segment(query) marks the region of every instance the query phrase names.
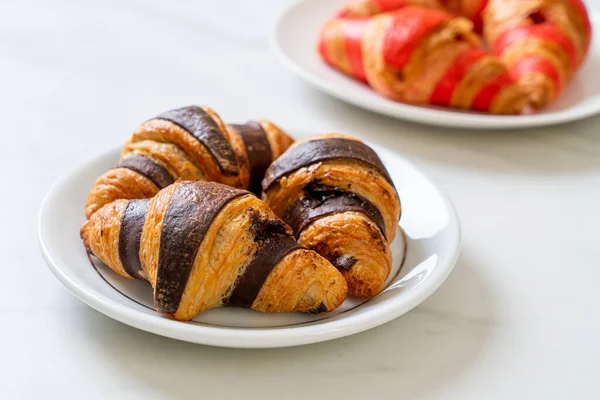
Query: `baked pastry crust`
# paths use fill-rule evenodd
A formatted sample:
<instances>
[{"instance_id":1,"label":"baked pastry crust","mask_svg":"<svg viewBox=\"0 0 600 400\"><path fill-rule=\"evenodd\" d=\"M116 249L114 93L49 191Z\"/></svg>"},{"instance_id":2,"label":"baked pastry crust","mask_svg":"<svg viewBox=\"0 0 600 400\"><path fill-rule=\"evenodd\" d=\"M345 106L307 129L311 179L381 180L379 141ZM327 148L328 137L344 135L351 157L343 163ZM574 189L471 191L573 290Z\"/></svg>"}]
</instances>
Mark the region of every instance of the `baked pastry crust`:
<instances>
[{"instance_id":1,"label":"baked pastry crust","mask_svg":"<svg viewBox=\"0 0 600 400\"><path fill-rule=\"evenodd\" d=\"M370 297L380 292L391 270L391 254L389 245L395 237L401 210L399 196L385 168L373 150L358 140L345 135L330 134L312 137L296 143L270 166L263 181L263 198L276 214L292 226L299 243L319 253L339 269L347 280L350 294L361 297Z\"/></svg>"},{"instance_id":2,"label":"baked pastry crust","mask_svg":"<svg viewBox=\"0 0 600 400\"><path fill-rule=\"evenodd\" d=\"M326 22L321 32L318 51L327 63L343 72L366 82L375 90L390 99L412 104L426 104L459 108L499 114L520 114L528 104L527 93L511 78L505 65L496 57L482 48L478 35L473 32L473 23L466 18L456 17L438 8L407 6L394 11L375 15L368 18L334 18Z\"/></svg>"},{"instance_id":3,"label":"baked pastry crust","mask_svg":"<svg viewBox=\"0 0 600 400\"><path fill-rule=\"evenodd\" d=\"M117 200L98 210L81 228L81 235L86 249L120 275L149 281L154 290L154 300L157 311L179 320L189 320L202 311L219 306L238 306L266 312L308 311L313 312L330 311L342 304L347 294L347 285L341 274L323 257L301 246L293 239L291 229L284 223L259 199L246 191L211 182L180 181L161 190L153 199Z\"/></svg>"},{"instance_id":4,"label":"baked pastry crust","mask_svg":"<svg viewBox=\"0 0 600 400\"><path fill-rule=\"evenodd\" d=\"M510 114L528 112L532 107L539 108L553 101L572 78L588 51L591 39L591 25L586 8L581 0L356 0L347 4L324 26L319 43L319 52L326 62L345 73L370 84L375 90L392 99L415 104L429 104L478 110L498 114ZM473 32L484 34L491 53L481 48L478 37Z\"/></svg>"},{"instance_id":5,"label":"baked pastry crust","mask_svg":"<svg viewBox=\"0 0 600 400\"><path fill-rule=\"evenodd\" d=\"M553 101L570 81L588 52L591 39L591 25L584 4L579 0L489 0L483 14L485 37L490 46L507 66L513 76L528 93L534 106L541 107Z\"/></svg>"},{"instance_id":6,"label":"baked pastry crust","mask_svg":"<svg viewBox=\"0 0 600 400\"><path fill-rule=\"evenodd\" d=\"M88 218L101 207L118 199L136 199L152 197L161 189L179 179L190 180L213 181L244 189L261 180L267 163L278 157L293 141L289 136L274 124L268 121L251 122L244 125L230 126L225 124L213 110L207 107L190 106L169 111L147 121L136 130L123 148L119 164L98 178L90 190L86 204L85 211ZM262 152L262 167L253 163L257 158L257 148L247 145L249 136L264 143L266 148ZM235 129L249 125L251 129Z\"/></svg>"}]
</instances>

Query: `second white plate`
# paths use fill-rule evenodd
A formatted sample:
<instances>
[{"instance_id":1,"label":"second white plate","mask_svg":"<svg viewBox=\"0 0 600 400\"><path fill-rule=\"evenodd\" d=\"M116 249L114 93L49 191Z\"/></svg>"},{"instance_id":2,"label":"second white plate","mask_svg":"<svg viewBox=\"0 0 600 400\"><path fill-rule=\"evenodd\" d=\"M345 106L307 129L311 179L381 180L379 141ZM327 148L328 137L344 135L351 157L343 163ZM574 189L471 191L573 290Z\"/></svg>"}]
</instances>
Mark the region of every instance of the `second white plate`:
<instances>
[{"instance_id":1,"label":"second white plate","mask_svg":"<svg viewBox=\"0 0 600 400\"><path fill-rule=\"evenodd\" d=\"M535 115L513 116L499 116L434 107L413 106L389 100L381 96L366 85L348 77L328 66L320 58L315 47L319 31L324 22L347 0L302 0L292 6L281 15L271 36L271 46L278 58L294 72L318 88L342 100L359 107L390 116L411 121L441 126L471 128L519 128L549 125L577 120L600 113L600 81L596 76L600 66L600 43L598 29L594 30L594 36L588 58L580 71L554 104ZM597 27L600 20L599 14L591 14L593 26Z\"/></svg>"}]
</instances>

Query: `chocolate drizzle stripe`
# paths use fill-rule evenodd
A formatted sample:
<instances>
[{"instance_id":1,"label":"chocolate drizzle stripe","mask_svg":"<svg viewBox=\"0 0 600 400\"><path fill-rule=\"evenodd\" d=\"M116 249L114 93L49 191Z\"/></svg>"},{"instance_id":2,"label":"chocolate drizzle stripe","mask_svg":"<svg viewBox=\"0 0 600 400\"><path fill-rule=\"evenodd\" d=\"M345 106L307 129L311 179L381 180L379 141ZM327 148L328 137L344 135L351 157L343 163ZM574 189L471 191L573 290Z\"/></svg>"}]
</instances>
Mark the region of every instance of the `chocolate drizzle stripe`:
<instances>
[{"instance_id":1,"label":"chocolate drizzle stripe","mask_svg":"<svg viewBox=\"0 0 600 400\"><path fill-rule=\"evenodd\" d=\"M242 275L239 276L234 284L235 285L229 297L223 300L223 305L236 307L251 308L263 285L269 275L282 258L291 252L302 247L290 236L279 235L268 236L260 241L254 257L248 265Z\"/></svg>"},{"instance_id":2,"label":"chocolate drizzle stripe","mask_svg":"<svg viewBox=\"0 0 600 400\"><path fill-rule=\"evenodd\" d=\"M210 153L217 164L221 172L227 175L239 175L239 169L235 152L233 148L225 135L211 116L199 106L190 106L169 111L162 114L154 118L169 121L184 129L197 139Z\"/></svg>"},{"instance_id":3,"label":"chocolate drizzle stripe","mask_svg":"<svg viewBox=\"0 0 600 400\"><path fill-rule=\"evenodd\" d=\"M248 192L220 184L203 182L183 182L178 185L173 192L171 199L164 216L160 242L155 293L155 305L159 311L168 314L174 314L177 310L198 251L204 238L214 219L224 206L237 197L248 194Z\"/></svg>"},{"instance_id":4,"label":"chocolate drizzle stripe","mask_svg":"<svg viewBox=\"0 0 600 400\"><path fill-rule=\"evenodd\" d=\"M144 156L136 155L125 159L115 168L125 168L136 172L144 176L149 179L161 189L173 183L175 180L165 168Z\"/></svg>"},{"instance_id":5,"label":"chocolate drizzle stripe","mask_svg":"<svg viewBox=\"0 0 600 400\"><path fill-rule=\"evenodd\" d=\"M356 194L334 187L315 184L310 184L304 188L305 195L291 204L286 210L283 218L285 222L289 224L297 237L312 222L319 219L333 214L350 211L361 212L372 220L378 227L384 236L386 237L385 222L383 216L377 207L372 203L366 199Z\"/></svg>"},{"instance_id":6,"label":"chocolate drizzle stripe","mask_svg":"<svg viewBox=\"0 0 600 400\"><path fill-rule=\"evenodd\" d=\"M369 147L363 143L355 140L340 138L325 138L307 141L287 151L271 164L262 183L262 187L263 191L267 191L275 182L284 176L293 172L301 168L309 166L318 162L337 159L350 159L359 161L369 165L379 171L391 185L394 185L385 167L375 152Z\"/></svg>"},{"instance_id":7,"label":"chocolate drizzle stripe","mask_svg":"<svg viewBox=\"0 0 600 400\"><path fill-rule=\"evenodd\" d=\"M230 125L241 137L244 143L248 157L250 166L250 191L260 197L261 191L261 182L272 160L272 150L265 131L259 123L254 121L250 121L242 125L234 124Z\"/></svg>"},{"instance_id":8,"label":"chocolate drizzle stripe","mask_svg":"<svg viewBox=\"0 0 600 400\"><path fill-rule=\"evenodd\" d=\"M143 272L140 257L140 249L142 232L146 217L147 210L149 199L142 199L140 200L130 200L127 205L123 214L121 221L118 250L120 259L124 269L131 277L143 280L147 280Z\"/></svg>"}]
</instances>

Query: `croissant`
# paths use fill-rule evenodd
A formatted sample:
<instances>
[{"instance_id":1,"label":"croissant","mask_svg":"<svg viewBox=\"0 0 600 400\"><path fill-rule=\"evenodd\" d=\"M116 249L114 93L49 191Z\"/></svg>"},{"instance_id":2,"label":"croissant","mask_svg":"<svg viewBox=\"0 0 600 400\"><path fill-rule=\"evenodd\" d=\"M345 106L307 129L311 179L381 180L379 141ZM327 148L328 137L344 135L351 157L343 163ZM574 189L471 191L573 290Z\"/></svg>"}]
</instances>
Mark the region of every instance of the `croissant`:
<instances>
[{"instance_id":1,"label":"croissant","mask_svg":"<svg viewBox=\"0 0 600 400\"><path fill-rule=\"evenodd\" d=\"M494 51L508 67L512 76L528 91L533 106L540 107L552 102L574 75L588 51L591 39L591 24L584 4L579 0L490 0L483 13L485 38Z\"/></svg>"},{"instance_id":2,"label":"croissant","mask_svg":"<svg viewBox=\"0 0 600 400\"><path fill-rule=\"evenodd\" d=\"M292 145L283 155L271 164L262 183L264 193L263 198L273 211L291 226L300 244L319 253L341 271L348 284L349 294L368 298L380 292L391 270L391 254L389 245L394 239L401 210L400 199L386 168L373 150L361 142L348 136L331 134L313 137Z\"/></svg>"},{"instance_id":3,"label":"croissant","mask_svg":"<svg viewBox=\"0 0 600 400\"><path fill-rule=\"evenodd\" d=\"M387 12L396 11L407 6L419 6L433 8L441 8L442 4L436 0L352 0L344 6L336 13L336 17L345 18L368 17Z\"/></svg>"},{"instance_id":4,"label":"croissant","mask_svg":"<svg viewBox=\"0 0 600 400\"><path fill-rule=\"evenodd\" d=\"M388 0L354 0L343 7L336 15L343 18L366 17L388 12L396 11L407 6L412 5L433 8L440 8L454 15L464 17L472 21L474 25L474 31L478 33L482 33L483 27L482 14L489 0Z\"/></svg>"},{"instance_id":5,"label":"croissant","mask_svg":"<svg viewBox=\"0 0 600 400\"><path fill-rule=\"evenodd\" d=\"M473 32L473 22L461 17L455 17L440 9L409 6L393 12L379 14L369 18L334 18L325 23L319 38L319 51L322 58L330 65L353 77L366 82L381 94L394 100L412 104L424 104L454 107L498 114L514 114L523 112L529 101L527 94L510 76L506 67L499 59L482 48L478 35Z\"/></svg>"},{"instance_id":6,"label":"croissant","mask_svg":"<svg viewBox=\"0 0 600 400\"><path fill-rule=\"evenodd\" d=\"M119 165L99 177L90 190L85 209L87 219L103 206L117 199L136 199L153 197L161 189L179 179L213 181L244 189L258 186L269 163L281 154L294 141L274 124L268 121L249 122L244 125L227 126L213 110L207 107L190 106L166 112L144 123L132 136L123 148Z\"/></svg>"},{"instance_id":7,"label":"croissant","mask_svg":"<svg viewBox=\"0 0 600 400\"><path fill-rule=\"evenodd\" d=\"M81 228L81 235L86 249L122 276L146 280L154 288L154 301L157 311L178 320L189 320L202 311L218 306L238 306L264 312L308 311L315 312L331 311L345 301L347 285L341 274L325 259L314 252L299 245L294 239L289 228L260 200L249 192L213 182L179 181L163 189L153 199L117 200L98 210Z\"/></svg>"}]
</instances>

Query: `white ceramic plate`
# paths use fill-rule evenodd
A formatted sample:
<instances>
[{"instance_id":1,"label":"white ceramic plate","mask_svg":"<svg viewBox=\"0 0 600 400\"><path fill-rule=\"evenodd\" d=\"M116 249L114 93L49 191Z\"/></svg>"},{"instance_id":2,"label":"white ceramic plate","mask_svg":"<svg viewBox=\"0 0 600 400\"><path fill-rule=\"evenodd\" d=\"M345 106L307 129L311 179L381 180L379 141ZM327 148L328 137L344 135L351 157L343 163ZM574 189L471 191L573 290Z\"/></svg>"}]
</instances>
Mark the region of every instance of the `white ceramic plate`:
<instances>
[{"instance_id":1,"label":"white ceramic plate","mask_svg":"<svg viewBox=\"0 0 600 400\"><path fill-rule=\"evenodd\" d=\"M600 113L600 79L596 79L600 66L600 15L592 13L592 22L596 29L588 58L582 68L556 102L544 110L534 115L516 116L499 116L434 107L413 106L392 101L381 96L366 85L348 77L328 66L320 58L316 49L317 36L322 25L346 0L302 0L292 6L283 13L277 22L271 37L271 46L278 58L294 72L318 88L342 100L359 107L390 116L411 121L441 126L471 128L518 128L548 125L573 121Z\"/></svg>"},{"instance_id":2,"label":"white ceramic plate","mask_svg":"<svg viewBox=\"0 0 600 400\"><path fill-rule=\"evenodd\" d=\"M299 313L266 314L244 309L224 308L208 310L189 322L180 322L164 318L152 309L151 288L145 283L122 278L98 261L91 267L79 236L79 228L84 221L83 209L89 188L98 176L118 162L119 150L114 149L91 160L57 182L53 187L42 204L38 226L38 237L43 255L50 269L63 284L85 303L112 318L140 329L180 340L217 346L259 348L292 346L328 340L353 334L385 323L409 311L430 296L444 281L452 269L459 251L460 231L456 213L447 198L420 172L402 157L378 146L373 146L387 167L401 196L403 211L400 225L403 231L392 244L393 268L386 288L382 293L368 301L350 298L338 309L330 313L316 315Z\"/></svg>"}]
</instances>

